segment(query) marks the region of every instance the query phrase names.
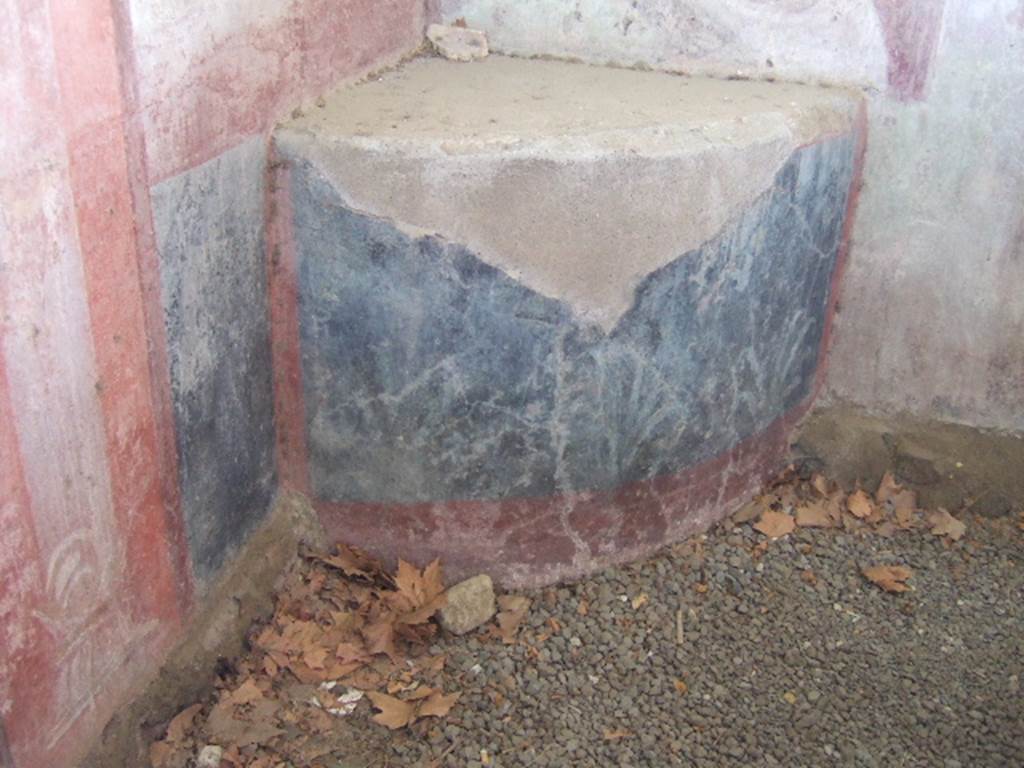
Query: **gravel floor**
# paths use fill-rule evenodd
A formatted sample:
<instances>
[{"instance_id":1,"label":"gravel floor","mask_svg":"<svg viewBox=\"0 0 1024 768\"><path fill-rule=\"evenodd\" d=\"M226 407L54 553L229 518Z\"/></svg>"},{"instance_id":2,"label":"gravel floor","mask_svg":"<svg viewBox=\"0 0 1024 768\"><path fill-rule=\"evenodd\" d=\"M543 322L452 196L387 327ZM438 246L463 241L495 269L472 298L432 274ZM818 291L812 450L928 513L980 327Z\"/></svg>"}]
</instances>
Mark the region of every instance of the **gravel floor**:
<instances>
[{"instance_id":1,"label":"gravel floor","mask_svg":"<svg viewBox=\"0 0 1024 768\"><path fill-rule=\"evenodd\" d=\"M444 689L464 691L461 701L444 721L429 720L380 741L382 728L368 720L368 707L345 719L376 745L375 754L343 765L440 766L938 766L942 768L1024 765L1024 706L1019 687L1024 668L1024 535L1014 519L970 520L968 535L954 546L920 531L887 536L805 528L759 549L764 537L747 524L721 526L701 541L679 546L643 563L611 570L575 585L528 593L535 601L515 646L482 635L442 639L431 651L449 654ZM910 566L912 592L888 594L864 579L860 568L881 563Z\"/></svg>"}]
</instances>

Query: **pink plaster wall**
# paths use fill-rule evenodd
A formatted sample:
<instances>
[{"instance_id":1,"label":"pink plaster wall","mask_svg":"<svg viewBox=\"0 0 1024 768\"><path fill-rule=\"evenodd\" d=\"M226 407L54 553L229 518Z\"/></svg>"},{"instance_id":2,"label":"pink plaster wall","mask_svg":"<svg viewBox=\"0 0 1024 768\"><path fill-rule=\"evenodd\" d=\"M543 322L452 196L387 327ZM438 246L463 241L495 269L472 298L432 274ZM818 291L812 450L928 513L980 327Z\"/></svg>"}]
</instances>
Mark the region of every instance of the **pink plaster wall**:
<instances>
[{"instance_id":1,"label":"pink plaster wall","mask_svg":"<svg viewBox=\"0 0 1024 768\"><path fill-rule=\"evenodd\" d=\"M0 105L8 123L0 150L0 253L4 275L0 285L0 411L5 486L0 501L7 535L0 539L0 607L5 631L0 636L0 713L11 759L18 768L69 765L175 636L190 585L182 570L173 514L163 494L164 473L150 371L149 348L138 269L135 214L126 158L128 146L116 23L109 5L99 1L41 3L6 0L0 34L3 56Z\"/></svg>"},{"instance_id":2,"label":"pink plaster wall","mask_svg":"<svg viewBox=\"0 0 1024 768\"><path fill-rule=\"evenodd\" d=\"M267 131L273 122L334 84L392 62L421 44L424 25L423 0L218 0L213 8L181 0L153 3L146 0L131 0L142 117L145 123L151 182L156 183L216 156L250 136Z\"/></svg>"},{"instance_id":3,"label":"pink plaster wall","mask_svg":"<svg viewBox=\"0 0 1024 768\"><path fill-rule=\"evenodd\" d=\"M278 116L328 85L393 60L419 43L423 26L419 0L266 2L227 0L209 3L131 3L127 0L0 0L0 327L0 605L0 766L52 768L74 765L116 710L155 669L186 626L195 602L182 527L157 257L150 208L150 186L268 130ZM160 12L162 24L132 14Z\"/></svg>"}]
</instances>

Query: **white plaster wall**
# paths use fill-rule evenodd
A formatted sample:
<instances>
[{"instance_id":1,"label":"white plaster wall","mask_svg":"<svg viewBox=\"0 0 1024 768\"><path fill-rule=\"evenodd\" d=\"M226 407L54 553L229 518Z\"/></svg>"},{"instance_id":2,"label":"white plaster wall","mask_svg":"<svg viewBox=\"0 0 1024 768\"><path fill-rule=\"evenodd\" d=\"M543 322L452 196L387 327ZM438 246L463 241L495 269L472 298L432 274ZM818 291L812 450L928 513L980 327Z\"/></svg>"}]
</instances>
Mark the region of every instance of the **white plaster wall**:
<instances>
[{"instance_id":1,"label":"white plaster wall","mask_svg":"<svg viewBox=\"0 0 1024 768\"><path fill-rule=\"evenodd\" d=\"M659 68L858 83L868 91L870 129L865 177L829 375L830 395L876 409L904 411L968 424L1024 431L1024 46L1024 0L529 0L441 0L440 11L448 22L460 17L488 31L496 49L517 53L574 56L595 61L641 62Z\"/></svg>"},{"instance_id":2,"label":"white plaster wall","mask_svg":"<svg viewBox=\"0 0 1024 768\"><path fill-rule=\"evenodd\" d=\"M871 0L605 0L441 0L441 12L448 22L463 16L469 25L487 30L494 49L513 54L557 54L597 62L642 63L662 69L731 75L738 73L799 79L851 82L882 87L886 79L885 42Z\"/></svg>"},{"instance_id":3,"label":"white plaster wall","mask_svg":"<svg viewBox=\"0 0 1024 768\"><path fill-rule=\"evenodd\" d=\"M919 103L901 103L879 97L871 102L871 128L866 173L830 374L831 390L839 397L882 409L909 411L970 424L1024 431L1024 4L1018 0L951 0L947 6L927 99Z\"/></svg>"}]
</instances>

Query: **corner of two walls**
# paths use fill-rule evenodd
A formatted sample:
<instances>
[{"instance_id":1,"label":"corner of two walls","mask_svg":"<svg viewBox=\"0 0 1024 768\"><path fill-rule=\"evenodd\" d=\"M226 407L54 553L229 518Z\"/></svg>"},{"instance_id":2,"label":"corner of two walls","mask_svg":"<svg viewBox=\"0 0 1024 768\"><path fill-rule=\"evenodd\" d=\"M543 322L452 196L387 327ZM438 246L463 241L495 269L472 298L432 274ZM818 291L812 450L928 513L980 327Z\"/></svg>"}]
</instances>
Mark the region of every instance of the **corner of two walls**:
<instances>
[{"instance_id":1,"label":"corner of two walls","mask_svg":"<svg viewBox=\"0 0 1024 768\"><path fill-rule=\"evenodd\" d=\"M223 0L198 8L187 0L149 3L142 0L6 0L0 18L0 115L0 384L0 767L45 768L76 765L110 728L113 713L140 692L177 643L194 634L203 608L216 601L232 555L265 516L277 484L264 212L269 128L283 113L333 84L395 60L422 42L423 0L294 0L288 3ZM139 764L121 755L96 765Z\"/></svg>"},{"instance_id":2,"label":"corner of two walls","mask_svg":"<svg viewBox=\"0 0 1024 768\"><path fill-rule=\"evenodd\" d=\"M166 331L183 513L193 571L201 593L264 517L286 473L279 468L275 422L273 327L269 274L273 269L273 243L268 241L270 179L268 136L274 122L329 87L398 60L421 43L424 14L421 0L349 1L305 0L284 5L266 1L254 17L251 3L222 2L218 13L194 15L186 2L160 7L133 1L133 22L151 185L152 206ZM188 50L182 64L180 40Z\"/></svg>"}]
</instances>

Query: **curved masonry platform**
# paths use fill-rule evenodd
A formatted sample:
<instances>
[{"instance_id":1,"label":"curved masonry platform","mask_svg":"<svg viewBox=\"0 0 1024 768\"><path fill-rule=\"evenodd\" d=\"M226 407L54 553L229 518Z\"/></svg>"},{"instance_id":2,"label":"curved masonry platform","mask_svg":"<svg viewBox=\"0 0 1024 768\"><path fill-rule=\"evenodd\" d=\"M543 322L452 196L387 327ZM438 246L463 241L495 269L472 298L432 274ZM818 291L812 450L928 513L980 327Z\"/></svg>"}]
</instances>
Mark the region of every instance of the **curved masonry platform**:
<instances>
[{"instance_id":1,"label":"curved masonry platform","mask_svg":"<svg viewBox=\"0 0 1024 768\"><path fill-rule=\"evenodd\" d=\"M538 585L636 556L705 527L777 469L787 447L788 430L814 397L863 138L847 95L785 86L798 109L771 113L761 127L743 123L742 140L723 126L728 122L762 115L743 104L778 103L773 85L743 84L746 102L712 109L715 139L688 137L698 115L684 98L685 110L659 112L650 105L671 102L682 89L728 94L733 85L627 72L627 78L658 78L658 86L637 103L617 81L624 73L559 63L502 62L502 98L516 100L515 79L505 69L520 71L523 93L536 88L577 93L581 70L595 92L622 89L623 114L647 113L648 123L630 126L627 120L587 132L592 118L570 125L554 123L550 134L527 112L512 150L473 129L491 124L472 87L443 78L453 65L436 62L393 76L393 89L421 93L434 76L445 83L440 125L463 120L461 133L408 127L404 136L359 135L359 86L333 97L326 114L348 114L318 131L312 118L278 133L276 148L285 168L278 180L280 258L294 262L300 349L295 375L278 384L278 399L295 398L302 408L282 409L300 483L313 495L328 532L382 553L422 560L439 555L456 575L485 570L505 583ZM580 202L553 207L547 221L523 220L518 205L495 206L495 186L512 190L507 171L520 169L527 199L532 188L552 203L579 190L579 167L627 160L580 209ZM700 182L719 194L636 218L640 202L656 203L663 175L628 176L638 160L677 173L734 165L729 185L697 176L675 186L695 190ZM440 135L467 171L449 200L426 204L423 160ZM583 270L570 239L587 221L601 221L606 245ZM471 212L485 200L494 219L468 233L462 207ZM570 262L580 280L600 286L584 295L558 273ZM367 174L383 153L390 169L376 188ZM569 234L556 240L548 236L559 227ZM516 248L500 248L516 232ZM669 258L664 243L680 245Z\"/></svg>"}]
</instances>

